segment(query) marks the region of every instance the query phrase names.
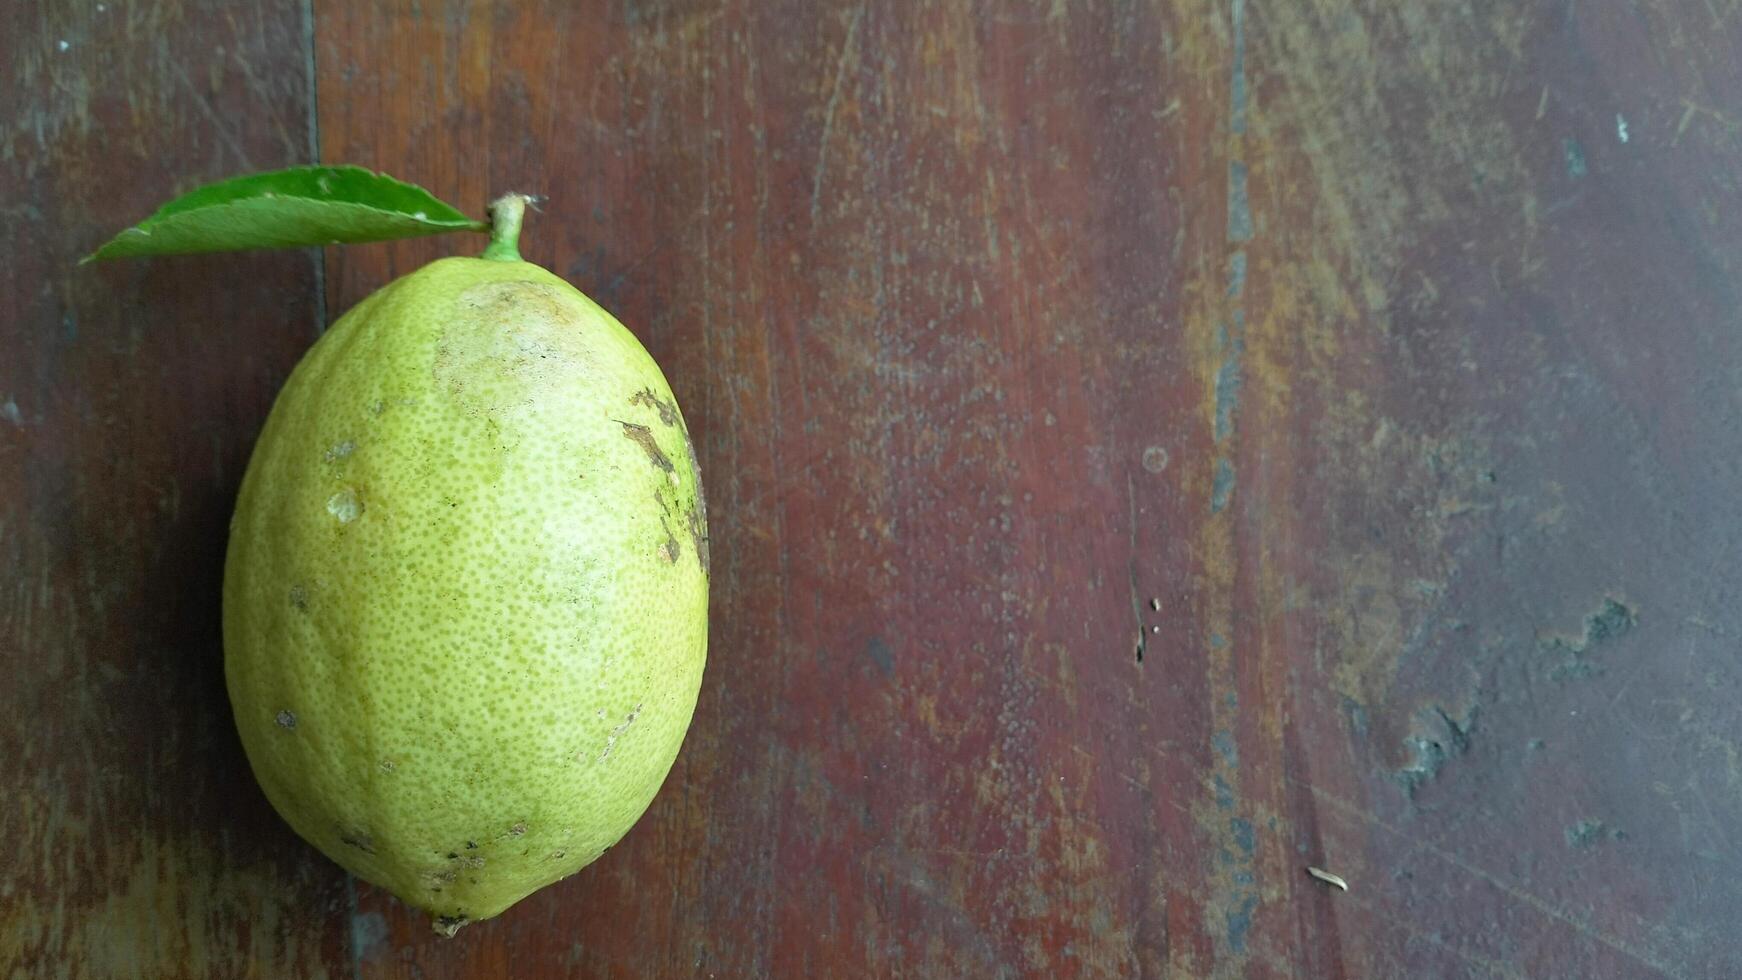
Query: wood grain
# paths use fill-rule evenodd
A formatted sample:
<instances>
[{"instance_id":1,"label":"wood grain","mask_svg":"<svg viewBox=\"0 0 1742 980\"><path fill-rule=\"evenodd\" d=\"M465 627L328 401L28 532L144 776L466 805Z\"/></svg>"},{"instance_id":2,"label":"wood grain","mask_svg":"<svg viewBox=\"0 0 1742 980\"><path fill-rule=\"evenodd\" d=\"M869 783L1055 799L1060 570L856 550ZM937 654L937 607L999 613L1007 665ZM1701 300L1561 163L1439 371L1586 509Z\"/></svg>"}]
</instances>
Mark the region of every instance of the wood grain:
<instances>
[{"instance_id":1,"label":"wood grain","mask_svg":"<svg viewBox=\"0 0 1742 980\"><path fill-rule=\"evenodd\" d=\"M2 4L0 8L0 467L0 764L5 801L0 807L0 976L23 978L320 977L350 972L345 881L283 829L248 773L223 691L218 599L228 513L255 434L279 385L317 330L317 266L305 252L76 266L79 257L171 195L236 171L287 165L309 157L308 36L296 7L252 2L78 3Z\"/></svg>"},{"instance_id":2,"label":"wood grain","mask_svg":"<svg viewBox=\"0 0 1742 980\"><path fill-rule=\"evenodd\" d=\"M0 13L15 84L0 96L0 170L29 204L8 213L0 390L0 630L17 669L0 746L24 802L0 817L31 863L0 875L0 963L23 975L470 977L1715 977L1742 973L1738 697L1742 346L1735 284L1742 259L1742 11L1714 2L1120 2L614 0L315 2L309 40L296 10L172 3L61 54L62 23L103 24L86 8ZM115 221L198 179L302 157L312 107L322 159L378 166L477 212L504 189L547 194L522 249L617 312L663 364L696 435L711 501L714 601L710 670L685 752L647 817L597 865L446 942L384 892L351 885L274 819L246 776L217 682L217 573L230 494L269 397L320 319L464 241L421 241L326 251L324 295L306 256L231 257L70 270ZM1309 863L1347 878L1347 894L1307 877Z\"/></svg>"}]
</instances>

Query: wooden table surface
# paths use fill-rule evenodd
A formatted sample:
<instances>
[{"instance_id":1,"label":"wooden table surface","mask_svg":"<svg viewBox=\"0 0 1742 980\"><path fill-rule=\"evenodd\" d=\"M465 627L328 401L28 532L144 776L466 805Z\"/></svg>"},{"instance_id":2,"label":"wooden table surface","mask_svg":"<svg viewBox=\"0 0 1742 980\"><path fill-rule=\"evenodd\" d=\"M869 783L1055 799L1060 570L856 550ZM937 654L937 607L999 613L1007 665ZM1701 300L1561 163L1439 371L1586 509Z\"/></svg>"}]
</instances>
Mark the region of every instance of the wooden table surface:
<instances>
[{"instance_id":1,"label":"wooden table surface","mask_svg":"<svg viewBox=\"0 0 1742 980\"><path fill-rule=\"evenodd\" d=\"M397 0L53 0L0 3L0 767L0 974L9 977L1732 977L1742 975L1742 308L1742 10L1736 0L969 2L965 0ZM278 385L326 323L379 285L473 239L77 266L77 257L172 194L218 176L315 160L362 163L420 183L473 212L508 188L548 194L523 249L618 313L664 365L697 437L713 518L712 656L692 732L660 797L623 844L585 872L446 942L386 893L350 880L275 817L247 771L223 692L218 601L227 521L241 472ZM1310 864L1347 878L1346 894L1307 877Z\"/></svg>"}]
</instances>

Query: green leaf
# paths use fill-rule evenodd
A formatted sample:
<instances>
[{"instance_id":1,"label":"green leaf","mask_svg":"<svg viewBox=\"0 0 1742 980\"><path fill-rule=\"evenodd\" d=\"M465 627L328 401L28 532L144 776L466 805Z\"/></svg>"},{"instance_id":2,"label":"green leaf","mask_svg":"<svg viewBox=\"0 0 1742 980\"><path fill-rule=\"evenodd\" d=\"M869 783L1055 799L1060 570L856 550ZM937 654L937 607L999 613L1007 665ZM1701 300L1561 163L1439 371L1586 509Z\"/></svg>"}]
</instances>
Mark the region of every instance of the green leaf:
<instances>
[{"instance_id":1,"label":"green leaf","mask_svg":"<svg viewBox=\"0 0 1742 980\"><path fill-rule=\"evenodd\" d=\"M81 261L124 257L367 242L459 231L487 231L488 223L474 220L420 188L356 166L305 166L235 178L203 186L162 206L155 214L116 236Z\"/></svg>"}]
</instances>

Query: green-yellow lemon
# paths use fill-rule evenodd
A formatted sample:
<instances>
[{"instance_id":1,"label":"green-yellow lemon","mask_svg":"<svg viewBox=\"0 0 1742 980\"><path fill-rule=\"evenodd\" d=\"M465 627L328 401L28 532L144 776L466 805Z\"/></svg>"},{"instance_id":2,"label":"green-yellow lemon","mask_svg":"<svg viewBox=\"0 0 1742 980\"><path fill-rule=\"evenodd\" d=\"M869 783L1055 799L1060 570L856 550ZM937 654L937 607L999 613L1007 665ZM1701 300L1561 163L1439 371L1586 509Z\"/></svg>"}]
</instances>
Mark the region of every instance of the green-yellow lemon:
<instances>
[{"instance_id":1,"label":"green-yellow lemon","mask_svg":"<svg viewBox=\"0 0 1742 980\"><path fill-rule=\"evenodd\" d=\"M265 795L297 832L348 870L430 913L442 932L491 915L598 858L645 811L672 765L696 704L706 653L708 550L702 487L686 426L661 370L628 330L560 277L512 257L443 259L385 286L340 319L311 349L279 394L248 466L231 528L224 587L226 678L242 742Z\"/></svg>"}]
</instances>

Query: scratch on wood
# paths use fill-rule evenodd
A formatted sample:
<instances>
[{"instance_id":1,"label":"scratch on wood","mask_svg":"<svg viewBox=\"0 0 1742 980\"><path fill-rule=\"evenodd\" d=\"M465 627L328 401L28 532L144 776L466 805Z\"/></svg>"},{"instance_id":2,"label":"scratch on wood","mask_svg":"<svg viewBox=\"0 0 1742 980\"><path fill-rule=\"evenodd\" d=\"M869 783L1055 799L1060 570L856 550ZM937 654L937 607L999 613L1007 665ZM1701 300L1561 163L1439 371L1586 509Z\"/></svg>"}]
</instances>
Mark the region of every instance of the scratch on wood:
<instances>
[{"instance_id":1,"label":"scratch on wood","mask_svg":"<svg viewBox=\"0 0 1742 980\"><path fill-rule=\"evenodd\" d=\"M868 856L868 872L881 878L883 883L901 886L924 902L942 932L950 937L960 951L971 955L989 975L1003 975L1003 971L996 945L983 926L968 913L959 890L948 887L937 881L917 852L898 845L886 844L873 849Z\"/></svg>"},{"instance_id":2,"label":"scratch on wood","mask_svg":"<svg viewBox=\"0 0 1742 980\"><path fill-rule=\"evenodd\" d=\"M1364 808L1348 802L1325 790L1289 777L1288 782L1306 789L1318 800L1329 805L1333 809L1397 836L1408 839L1412 844L1460 870L1489 884L1518 901L1631 959L1676 980L1692 980L1691 976L1647 951L1590 924L1542 898L1470 862L1415 835L1407 833Z\"/></svg>"},{"instance_id":3,"label":"scratch on wood","mask_svg":"<svg viewBox=\"0 0 1742 980\"><path fill-rule=\"evenodd\" d=\"M1134 483L1128 474L1127 482L1129 548L1128 571L1130 592L1137 638L1135 644L1135 654L1137 662L1141 663L1145 657L1147 643L1142 610L1142 600L1138 586L1137 561L1138 549Z\"/></svg>"},{"instance_id":4,"label":"scratch on wood","mask_svg":"<svg viewBox=\"0 0 1742 980\"><path fill-rule=\"evenodd\" d=\"M195 104L211 124L214 131L235 156L239 163L246 169L254 169L254 165L235 134L226 122L216 111L205 94L196 87L178 61L173 66L173 71L184 89L192 96Z\"/></svg>"},{"instance_id":5,"label":"scratch on wood","mask_svg":"<svg viewBox=\"0 0 1742 980\"><path fill-rule=\"evenodd\" d=\"M1393 910L1387 906L1383 920L1389 925L1402 931L1413 939L1420 939L1460 960L1511 980L1527 980L1526 975L1507 963L1485 957L1448 942L1443 935L1416 929L1405 918L1392 914ZM1371 914L1378 914L1380 909L1373 903L1350 897L1339 897L1339 901L1348 902Z\"/></svg>"},{"instance_id":6,"label":"scratch on wood","mask_svg":"<svg viewBox=\"0 0 1742 980\"><path fill-rule=\"evenodd\" d=\"M1230 132L1235 135L1244 135L1246 131L1247 108L1246 47L1244 31L1244 16L1245 0L1233 0L1231 10L1232 43L1230 93Z\"/></svg>"},{"instance_id":7,"label":"scratch on wood","mask_svg":"<svg viewBox=\"0 0 1742 980\"><path fill-rule=\"evenodd\" d=\"M854 10L836 62L833 82L825 110L824 123L818 150L818 160L813 175L810 209L810 214L813 225L817 222L820 202L820 193L827 166L829 144L847 67L856 48L856 38L866 7L862 1Z\"/></svg>"}]
</instances>

